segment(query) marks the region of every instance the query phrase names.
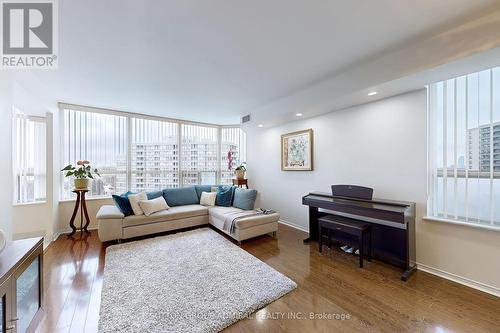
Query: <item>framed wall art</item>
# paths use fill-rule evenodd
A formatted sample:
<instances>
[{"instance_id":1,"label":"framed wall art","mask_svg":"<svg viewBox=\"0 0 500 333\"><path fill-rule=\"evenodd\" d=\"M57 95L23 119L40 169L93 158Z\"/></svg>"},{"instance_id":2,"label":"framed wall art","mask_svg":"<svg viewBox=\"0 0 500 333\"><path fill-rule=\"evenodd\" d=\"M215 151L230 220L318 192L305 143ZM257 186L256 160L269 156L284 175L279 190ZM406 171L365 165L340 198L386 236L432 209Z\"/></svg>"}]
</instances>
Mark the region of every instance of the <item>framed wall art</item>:
<instances>
[{"instance_id":1,"label":"framed wall art","mask_svg":"<svg viewBox=\"0 0 500 333\"><path fill-rule=\"evenodd\" d=\"M313 170L313 129L308 129L306 130L298 131L281 135L281 169L284 171L309 171Z\"/></svg>"}]
</instances>

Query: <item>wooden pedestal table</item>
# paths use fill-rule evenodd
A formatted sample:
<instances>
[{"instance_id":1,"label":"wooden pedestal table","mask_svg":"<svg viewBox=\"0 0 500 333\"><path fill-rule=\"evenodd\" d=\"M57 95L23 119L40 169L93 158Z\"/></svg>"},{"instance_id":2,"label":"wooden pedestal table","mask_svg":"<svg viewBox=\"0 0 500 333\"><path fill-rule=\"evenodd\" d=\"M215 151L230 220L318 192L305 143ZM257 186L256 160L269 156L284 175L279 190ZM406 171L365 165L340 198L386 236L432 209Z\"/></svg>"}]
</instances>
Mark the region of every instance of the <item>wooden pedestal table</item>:
<instances>
[{"instance_id":1,"label":"wooden pedestal table","mask_svg":"<svg viewBox=\"0 0 500 333\"><path fill-rule=\"evenodd\" d=\"M233 182L233 186L239 186L237 187L243 188L243 184L248 190L248 180L246 179L233 179L232 182Z\"/></svg>"},{"instance_id":2,"label":"wooden pedestal table","mask_svg":"<svg viewBox=\"0 0 500 333\"><path fill-rule=\"evenodd\" d=\"M77 197L75 204L75 207L70 221L70 225L72 232L67 236L69 237L73 236L77 231L83 232L90 233L88 230L88 226L90 223L89 215L87 210L85 197L88 190L82 190L76 189L71 192L76 193ZM74 222L79 209L80 209L80 228L76 228ZM85 216L85 225L83 222Z\"/></svg>"}]
</instances>

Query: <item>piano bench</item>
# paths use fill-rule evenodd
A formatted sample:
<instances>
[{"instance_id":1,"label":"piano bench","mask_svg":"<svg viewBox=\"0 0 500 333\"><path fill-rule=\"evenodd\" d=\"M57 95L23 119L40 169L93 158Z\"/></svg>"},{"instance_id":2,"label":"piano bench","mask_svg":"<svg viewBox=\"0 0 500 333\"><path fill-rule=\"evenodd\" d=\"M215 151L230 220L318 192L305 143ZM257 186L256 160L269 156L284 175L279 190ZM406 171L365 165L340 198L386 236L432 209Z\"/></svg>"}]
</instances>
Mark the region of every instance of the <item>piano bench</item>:
<instances>
[{"instance_id":1,"label":"piano bench","mask_svg":"<svg viewBox=\"0 0 500 333\"><path fill-rule=\"evenodd\" d=\"M323 237L323 231L327 229L328 245L331 248L332 232L334 241L335 239L335 233L339 232L353 236L357 238L357 244L359 251L359 267L362 268L363 264L365 249L365 239L368 238L368 261L371 261L372 252L371 235L370 224L360 221L338 216L328 215L318 219L319 235L319 252L322 253ZM357 246L354 244L348 244L352 246Z\"/></svg>"}]
</instances>

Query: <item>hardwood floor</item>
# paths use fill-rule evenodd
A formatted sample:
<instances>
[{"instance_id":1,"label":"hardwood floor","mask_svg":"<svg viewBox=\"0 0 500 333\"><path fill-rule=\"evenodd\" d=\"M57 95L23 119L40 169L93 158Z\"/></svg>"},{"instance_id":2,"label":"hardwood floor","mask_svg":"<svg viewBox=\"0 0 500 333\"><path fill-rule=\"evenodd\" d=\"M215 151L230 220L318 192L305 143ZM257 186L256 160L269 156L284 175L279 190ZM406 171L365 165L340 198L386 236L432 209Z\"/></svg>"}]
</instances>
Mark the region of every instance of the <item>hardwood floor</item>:
<instances>
[{"instance_id":1,"label":"hardwood floor","mask_svg":"<svg viewBox=\"0 0 500 333\"><path fill-rule=\"evenodd\" d=\"M280 224L277 240L266 235L243 243L243 248L298 283L298 288L254 314L253 319L247 319L236 323L224 331L231 332L433 332L500 332L500 298L495 297L423 272L417 271L407 283L400 281L400 273L398 269L379 262L365 263L365 268L359 270L356 256L346 254L336 249L330 250L325 247L322 255L318 251L317 244L306 245L302 243L305 233ZM98 240L96 231L80 240L77 236L72 240L63 235L45 251L44 271L45 294L44 303L45 314L36 332L96 332L98 320L105 254L105 246ZM321 316L343 316L344 320L337 318L309 319L311 313Z\"/></svg>"}]
</instances>

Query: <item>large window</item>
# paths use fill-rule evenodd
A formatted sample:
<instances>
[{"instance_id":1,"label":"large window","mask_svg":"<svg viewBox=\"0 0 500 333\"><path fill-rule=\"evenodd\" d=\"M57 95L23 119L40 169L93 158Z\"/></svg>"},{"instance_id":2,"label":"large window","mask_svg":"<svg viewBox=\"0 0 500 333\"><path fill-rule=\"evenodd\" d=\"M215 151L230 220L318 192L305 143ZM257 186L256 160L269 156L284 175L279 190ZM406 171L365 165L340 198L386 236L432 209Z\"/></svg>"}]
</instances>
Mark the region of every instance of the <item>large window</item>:
<instances>
[{"instance_id":1,"label":"large window","mask_svg":"<svg viewBox=\"0 0 500 333\"><path fill-rule=\"evenodd\" d=\"M128 146L127 142L128 132L127 118L122 116L65 109L62 118L63 148L62 154L63 158L62 166L75 163L80 160L89 160L94 168L98 168L101 177L92 180L89 196L104 196L127 191L127 166ZM72 198L73 179L64 177L62 184L62 199Z\"/></svg>"},{"instance_id":2,"label":"large window","mask_svg":"<svg viewBox=\"0 0 500 333\"><path fill-rule=\"evenodd\" d=\"M440 82L429 85L429 194L428 215L435 217L496 227L500 226L500 67Z\"/></svg>"},{"instance_id":3,"label":"large window","mask_svg":"<svg viewBox=\"0 0 500 333\"><path fill-rule=\"evenodd\" d=\"M12 159L13 165L14 191L13 202L16 204L46 201L46 118L29 116L15 108L13 116L13 154Z\"/></svg>"},{"instance_id":4,"label":"large window","mask_svg":"<svg viewBox=\"0 0 500 333\"><path fill-rule=\"evenodd\" d=\"M204 125L111 111L101 111L89 108L61 105L62 113L63 153L63 166L81 160L88 160L101 172L101 177L92 182L90 196L106 196L127 191L158 190L196 184L230 184L233 177L235 166L244 160L245 147L244 132L238 127L221 127L213 125ZM63 178L62 199L72 197L73 179ZM230 166L227 157L231 157Z\"/></svg>"}]
</instances>

